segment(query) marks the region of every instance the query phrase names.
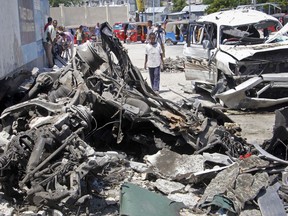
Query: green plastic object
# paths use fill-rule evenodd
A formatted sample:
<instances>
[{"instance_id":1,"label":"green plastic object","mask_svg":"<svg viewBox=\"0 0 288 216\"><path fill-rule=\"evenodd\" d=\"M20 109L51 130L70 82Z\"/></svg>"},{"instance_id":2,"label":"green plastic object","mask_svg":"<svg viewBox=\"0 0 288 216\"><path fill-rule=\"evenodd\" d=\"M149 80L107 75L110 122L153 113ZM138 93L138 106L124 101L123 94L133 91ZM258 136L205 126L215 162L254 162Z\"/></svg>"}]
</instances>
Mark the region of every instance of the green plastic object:
<instances>
[{"instance_id":1,"label":"green plastic object","mask_svg":"<svg viewBox=\"0 0 288 216\"><path fill-rule=\"evenodd\" d=\"M123 216L163 216L175 216L180 215L179 213L181 208L186 206L182 203L173 201L164 196L140 187L131 183L124 183L121 187L120 210L120 215Z\"/></svg>"}]
</instances>

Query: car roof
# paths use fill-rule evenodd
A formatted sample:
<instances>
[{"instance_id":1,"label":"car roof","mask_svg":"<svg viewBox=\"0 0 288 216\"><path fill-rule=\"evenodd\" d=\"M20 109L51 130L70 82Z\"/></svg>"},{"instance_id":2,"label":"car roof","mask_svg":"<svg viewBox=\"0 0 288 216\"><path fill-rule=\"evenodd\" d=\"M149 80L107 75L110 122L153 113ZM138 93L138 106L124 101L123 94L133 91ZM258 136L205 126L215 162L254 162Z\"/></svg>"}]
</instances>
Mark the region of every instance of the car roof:
<instances>
[{"instance_id":1,"label":"car roof","mask_svg":"<svg viewBox=\"0 0 288 216\"><path fill-rule=\"evenodd\" d=\"M232 10L222 11L203 16L198 19L197 22L211 22L221 26L221 25L232 26L239 26L244 25L261 22L262 21L266 21L270 20L272 21L279 22L278 19L272 16L262 12L256 10L248 9L234 9L236 10Z\"/></svg>"}]
</instances>

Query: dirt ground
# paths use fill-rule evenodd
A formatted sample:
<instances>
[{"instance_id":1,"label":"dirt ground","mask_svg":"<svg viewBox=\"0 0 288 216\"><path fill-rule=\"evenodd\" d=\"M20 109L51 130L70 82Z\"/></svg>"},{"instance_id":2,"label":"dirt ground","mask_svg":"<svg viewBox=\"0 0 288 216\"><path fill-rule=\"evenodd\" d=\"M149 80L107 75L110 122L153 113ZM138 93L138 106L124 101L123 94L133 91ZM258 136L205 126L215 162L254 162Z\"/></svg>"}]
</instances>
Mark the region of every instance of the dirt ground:
<instances>
[{"instance_id":1,"label":"dirt ground","mask_svg":"<svg viewBox=\"0 0 288 216\"><path fill-rule=\"evenodd\" d=\"M253 143L262 144L264 140L272 138L275 115L273 111L255 111L251 112L245 111L225 110L224 112L234 121L239 124L242 129L242 137L246 139L249 143ZM184 72L162 72L160 80L160 95L164 98L169 99L173 101L178 101L183 99L192 101L196 100L200 100L204 105L209 106L215 106L219 107L220 105L205 99L204 95L196 94L192 94L192 86L191 81L186 81ZM145 48L145 44L137 43L133 43L131 44L124 44L124 46L128 51L128 53L133 64L139 68L142 72L143 77L149 82L149 77L148 72L143 69L144 65ZM166 46L166 56L176 60L176 57L184 57L182 53L183 44L176 44L178 45Z\"/></svg>"}]
</instances>

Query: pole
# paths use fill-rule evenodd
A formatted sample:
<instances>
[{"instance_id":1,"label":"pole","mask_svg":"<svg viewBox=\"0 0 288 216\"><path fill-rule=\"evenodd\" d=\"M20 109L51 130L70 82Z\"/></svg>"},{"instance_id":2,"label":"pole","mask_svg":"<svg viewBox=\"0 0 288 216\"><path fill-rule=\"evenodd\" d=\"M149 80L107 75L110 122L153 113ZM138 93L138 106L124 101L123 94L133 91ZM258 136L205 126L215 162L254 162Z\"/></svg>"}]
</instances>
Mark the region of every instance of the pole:
<instances>
[{"instance_id":1,"label":"pole","mask_svg":"<svg viewBox=\"0 0 288 216\"><path fill-rule=\"evenodd\" d=\"M189 0L189 21L191 21L191 0Z\"/></svg>"},{"instance_id":2,"label":"pole","mask_svg":"<svg viewBox=\"0 0 288 216\"><path fill-rule=\"evenodd\" d=\"M155 7L154 9L155 4L155 0L151 0L153 1L153 17L152 21L153 19L153 25L155 21Z\"/></svg>"}]
</instances>

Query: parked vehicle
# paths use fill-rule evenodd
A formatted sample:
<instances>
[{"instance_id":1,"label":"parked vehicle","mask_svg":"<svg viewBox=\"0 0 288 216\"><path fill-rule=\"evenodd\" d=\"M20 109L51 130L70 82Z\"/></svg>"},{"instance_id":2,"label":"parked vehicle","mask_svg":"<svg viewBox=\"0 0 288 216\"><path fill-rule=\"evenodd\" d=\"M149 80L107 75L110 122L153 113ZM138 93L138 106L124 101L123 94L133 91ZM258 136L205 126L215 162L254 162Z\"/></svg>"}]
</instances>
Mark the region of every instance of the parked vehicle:
<instances>
[{"instance_id":1,"label":"parked vehicle","mask_svg":"<svg viewBox=\"0 0 288 216\"><path fill-rule=\"evenodd\" d=\"M195 22L190 24L188 30L187 44L185 44L183 53L187 58L185 65L185 71L186 79L194 80L195 88L201 88L209 91L212 96L230 108L240 109L245 108L250 108L252 109L266 107L282 103L288 101L288 38L286 34L288 28L288 24L283 27L277 18L255 10L240 10L233 10L217 12L200 18ZM269 32L268 30L272 25L277 32ZM253 79L253 77L258 77L258 79Z\"/></svg>"},{"instance_id":2,"label":"parked vehicle","mask_svg":"<svg viewBox=\"0 0 288 216\"><path fill-rule=\"evenodd\" d=\"M121 41L126 41L127 37L127 32L128 24L130 23L126 22L122 23L118 22L117 24L116 22L113 26L113 32L117 38Z\"/></svg>"},{"instance_id":3,"label":"parked vehicle","mask_svg":"<svg viewBox=\"0 0 288 216\"><path fill-rule=\"evenodd\" d=\"M146 39L147 29L147 23L145 22L136 22L134 23L130 23L128 24L127 33L127 42L133 42L142 41L140 42L144 43Z\"/></svg>"},{"instance_id":4,"label":"parked vehicle","mask_svg":"<svg viewBox=\"0 0 288 216\"><path fill-rule=\"evenodd\" d=\"M167 22L165 29L166 34L166 38L165 43L168 45L172 45L172 44L176 45L179 42L184 42L186 39L188 29L189 21L190 20L183 20L179 21Z\"/></svg>"}]
</instances>

